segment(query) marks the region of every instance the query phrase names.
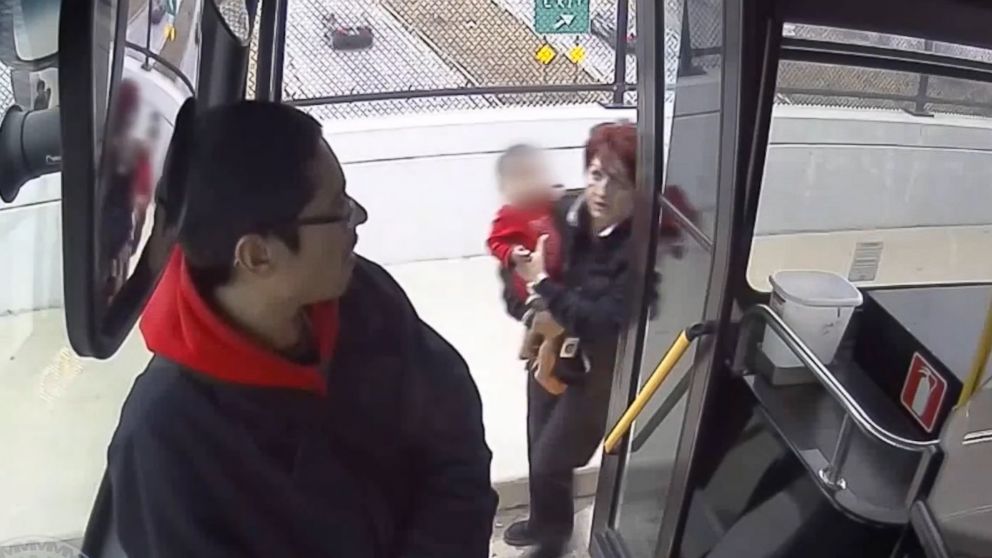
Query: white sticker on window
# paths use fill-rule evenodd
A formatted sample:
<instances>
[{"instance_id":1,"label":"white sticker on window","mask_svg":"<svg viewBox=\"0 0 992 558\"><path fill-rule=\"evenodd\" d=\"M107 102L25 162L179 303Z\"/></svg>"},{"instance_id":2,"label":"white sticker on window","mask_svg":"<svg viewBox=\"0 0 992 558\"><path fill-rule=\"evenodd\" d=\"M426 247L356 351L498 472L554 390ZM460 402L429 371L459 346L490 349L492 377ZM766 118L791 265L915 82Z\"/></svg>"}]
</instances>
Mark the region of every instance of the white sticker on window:
<instances>
[{"instance_id":1,"label":"white sticker on window","mask_svg":"<svg viewBox=\"0 0 992 558\"><path fill-rule=\"evenodd\" d=\"M857 242L853 258L848 277L849 281L854 282L859 282L872 281L876 279L883 249L884 243L880 241L874 241L870 242Z\"/></svg>"}]
</instances>

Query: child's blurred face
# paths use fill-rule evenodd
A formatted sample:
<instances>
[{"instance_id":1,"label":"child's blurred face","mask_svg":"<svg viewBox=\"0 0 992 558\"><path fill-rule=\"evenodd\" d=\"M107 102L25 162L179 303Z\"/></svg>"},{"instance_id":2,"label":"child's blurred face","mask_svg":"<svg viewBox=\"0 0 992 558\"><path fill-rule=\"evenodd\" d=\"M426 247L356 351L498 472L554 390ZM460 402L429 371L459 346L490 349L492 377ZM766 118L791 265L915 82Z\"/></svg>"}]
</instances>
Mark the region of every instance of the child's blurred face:
<instances>
[{"instance_id":1,"label":"child's blurred face","mask_svg":"<svg viewBox=\"0 0 992 558\"><path fill-rule=\"evenodd\" d=\"M507 201L513 205L526 204L549 199L553 194L554 190L543 162L538 156L525 156L509 161L500 178L501 182L500 187Z\"/></svg>"}]
</instances>

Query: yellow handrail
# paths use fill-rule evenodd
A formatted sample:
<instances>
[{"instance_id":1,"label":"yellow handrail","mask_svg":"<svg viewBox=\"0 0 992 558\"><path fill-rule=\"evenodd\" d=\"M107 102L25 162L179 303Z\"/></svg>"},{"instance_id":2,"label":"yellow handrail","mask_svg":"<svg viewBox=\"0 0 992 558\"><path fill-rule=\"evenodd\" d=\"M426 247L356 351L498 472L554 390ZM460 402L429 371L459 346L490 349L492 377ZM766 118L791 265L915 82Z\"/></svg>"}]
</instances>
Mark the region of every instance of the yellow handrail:
<instances>
[{"instance_id":1,"label":"yellow handrail","mask_svg":"<svg viewBox=\"0 0 992 558\"><path fill-rule=\"evenodd\" d=\"M609 454L614 452L629 431L633 423L686 351L694 339L711 331L708 325L697 324L681 332L653 372L619 420L606 437L604 444L605 452Z\"/></svg>"},{"instance_id":2,"label":"yellow handrail","mask_svg":"<svg viewBox=\"0 0 992 558\"><path fill-rule=\"evenodd\" d=\"M990 301L989 308L983 329L980 335L979 342L968 377L962 387L962 390L957 405L960 406L966 403L974 393L981 387L984 374L992 348L992 301Z\"/></svg>"}]
</instances>

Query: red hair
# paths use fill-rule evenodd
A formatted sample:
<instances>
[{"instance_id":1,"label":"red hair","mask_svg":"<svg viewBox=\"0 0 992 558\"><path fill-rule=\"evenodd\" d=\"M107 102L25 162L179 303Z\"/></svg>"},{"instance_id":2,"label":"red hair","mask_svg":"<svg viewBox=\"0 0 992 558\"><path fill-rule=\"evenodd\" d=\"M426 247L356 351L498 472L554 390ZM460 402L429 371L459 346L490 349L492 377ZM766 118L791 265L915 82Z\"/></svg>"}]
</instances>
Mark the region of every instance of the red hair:
<instances>
[{"instance_id":1,"label":"red hair","mask_svg":"<svg viewBox=\"0 0 992 558\"><path fill-rule=\"evenodd\" d=\"M617 121L619 122L604 123L593 127L590 131L590 135L585 145L584 160L587 169L594 158L599 158L602 164L607 165L617 162L626 171L630 180L634 180L636 173L637 134L635 125L628 121Z\"/></svg>"}]
</instances>

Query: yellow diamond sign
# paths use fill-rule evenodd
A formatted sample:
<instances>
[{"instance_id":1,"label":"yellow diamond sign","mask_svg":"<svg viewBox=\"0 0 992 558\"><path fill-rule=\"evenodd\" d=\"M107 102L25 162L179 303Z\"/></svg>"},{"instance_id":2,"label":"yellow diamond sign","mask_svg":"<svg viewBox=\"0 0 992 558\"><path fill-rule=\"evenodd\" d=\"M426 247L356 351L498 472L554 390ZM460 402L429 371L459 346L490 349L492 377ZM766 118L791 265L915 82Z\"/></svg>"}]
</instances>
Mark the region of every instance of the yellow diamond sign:
<instances>
[{"instance_id":1,"label":"yellow diamond sign","mask_svg":"<svg viewBox=\"0 0 992 558\"><path fill-rule=\"evenodd\" d=\"M548 44L544 44L535 52L535 59L541 63L546 65L552 62L556 58L557 54L553 47Z\"/></svg>"},{"instance_id":2,"label":"yellow diamond sign","mask_svg":"<svg viewBox=\"0 0 992 558\"><path fill-rule=\"evenodd\" d=\"M579 45L576 45L568 51L567 56L574 64L579 64L584 60L586 56L586 52L583 46Z\"/></svg>"}]
</instances>

